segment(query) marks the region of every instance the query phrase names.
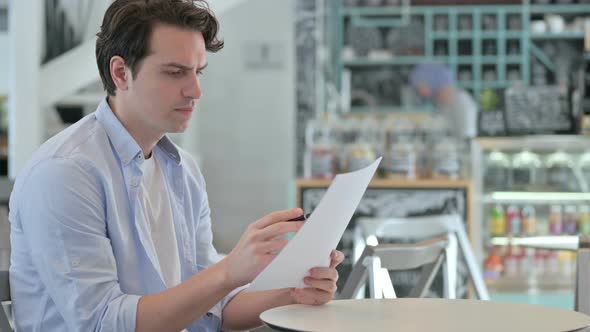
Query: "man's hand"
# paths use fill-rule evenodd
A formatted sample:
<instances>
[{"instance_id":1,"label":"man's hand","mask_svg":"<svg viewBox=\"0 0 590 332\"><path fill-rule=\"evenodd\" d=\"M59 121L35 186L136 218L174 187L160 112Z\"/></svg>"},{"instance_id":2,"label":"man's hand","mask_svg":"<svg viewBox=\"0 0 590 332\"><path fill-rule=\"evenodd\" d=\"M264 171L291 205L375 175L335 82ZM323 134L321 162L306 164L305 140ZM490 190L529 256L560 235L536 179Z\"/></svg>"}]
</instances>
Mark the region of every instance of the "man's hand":
<instances>
[{"instance_id":1,"label":"man's hand","mask_svg":"<svg viewBox=\"0 0 590 332\"><path fill-rule=\"evenodd\" d=\"M249 225L239 241L232 251L221 262L224 266L226 284L231 289L236 288L250 282L276 257L277 253L287 245L288 240L279 236L292 232L296 232L303 226L303 222L288 222L287 220L301 216L304 212L299 208L294 209L274 212Z\"/></svg>"},{"instance_id":2,"label":"man's hand","mask_svg":"<svg viewBox=\"0 0 590 332\"><path fill-rule=\"evenodd\" d=\"M337 289L336 283L338 279L338 273L335 267L339 265L344 259L344 254L338 250L333 250L330 255L331 261L329 268L322 268L320 267L311 269L309 276L304 278L304 283L310 287L308 288L297 288L292 290L292 295L296 303L301 304L320 305L329 302L333 297Z\"/></svg>"}]
</instances>

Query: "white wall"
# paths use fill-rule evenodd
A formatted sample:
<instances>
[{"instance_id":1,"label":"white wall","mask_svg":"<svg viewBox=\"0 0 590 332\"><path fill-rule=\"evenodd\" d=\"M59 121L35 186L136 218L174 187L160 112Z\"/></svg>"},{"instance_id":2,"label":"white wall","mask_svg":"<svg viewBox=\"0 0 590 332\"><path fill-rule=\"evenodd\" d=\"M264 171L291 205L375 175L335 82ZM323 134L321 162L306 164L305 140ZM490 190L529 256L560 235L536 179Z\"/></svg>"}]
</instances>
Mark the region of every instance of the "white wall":
<instances>
[{"instance_id":1,"label":"white wall","mask_svg":"<svg viewBox=\"0 0 590 332\"><path fill-rule=\"evenodd\" d=\"M199 157L207 183L212 214L215 243L219 251L228 252L235 245L246 226L271 211L288 208L289 185L294 177L295 169L294 151L295 103L294 14L295 0L249 0L220 15L221 33L227 46L218 53L209 55L209 65L203 77L203 94L193 126L184 138L184 146ZM265 69L249 68L245 63L246 59L255 58L249 46L253 43L269 43L275 46L282 55L279 68Z\"/></svg>"},{"instance_id":2,"label":"white wall","mask_svg":"<svg viewBox=\"0 0 590 332\"><path fill-rule=\"evenodd\" d=\"M8 95L9 89L9 74L10 54L9 49L10 39L9 41L10 35L6 32L0 32L0 95Z\"/></svg>"}]
</instances>

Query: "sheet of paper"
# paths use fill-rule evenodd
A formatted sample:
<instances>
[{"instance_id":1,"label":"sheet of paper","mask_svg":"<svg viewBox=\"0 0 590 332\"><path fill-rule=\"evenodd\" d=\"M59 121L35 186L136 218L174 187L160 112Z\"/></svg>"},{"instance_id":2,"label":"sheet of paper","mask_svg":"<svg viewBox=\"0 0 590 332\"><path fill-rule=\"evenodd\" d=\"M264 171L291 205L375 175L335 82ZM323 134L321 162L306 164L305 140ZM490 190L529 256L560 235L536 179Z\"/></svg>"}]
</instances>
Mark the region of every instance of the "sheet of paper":
<instances>
[{"instance_id":1,"label":"sheet of paper","mask_svg":"<svg viewBox=\"0 0 590 332\"><path fill-rule=\"evenodd\" d=\"M258 291L291 287L304 287L303 278L309 274L309 270L314 267L328 267L330 262L330 252L335 249L355 211L382 158L379 158L369 166L357 171L336 176L320 202L309 218L287 245L275 258L255 279L249 287L247 291Z\"/></svg>"}]
</instances>

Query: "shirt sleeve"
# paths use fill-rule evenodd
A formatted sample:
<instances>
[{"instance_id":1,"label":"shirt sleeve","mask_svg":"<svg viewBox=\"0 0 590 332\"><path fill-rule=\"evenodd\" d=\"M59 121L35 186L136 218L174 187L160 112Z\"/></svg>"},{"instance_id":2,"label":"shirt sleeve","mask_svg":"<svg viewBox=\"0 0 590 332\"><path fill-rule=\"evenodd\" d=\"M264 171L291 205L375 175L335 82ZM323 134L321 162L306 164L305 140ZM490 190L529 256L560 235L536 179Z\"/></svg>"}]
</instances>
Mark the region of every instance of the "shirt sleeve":
<instances>
[{"instance_id":1,"label":"shirt sleeve","mask_svg":"<svg viewBox=\"0 0 590 332\"><path fill-rule=\"evenodd\" d=\"M115 258L107 232L104 191L98 175L93 173L91 169L71 159L63 158L53 158L37 164L26 178L19 196L20 200L16 204L22 229L31 251L32 260L40 278L65 321L69 331L135 331L137 306L140 296L124 294L121 290L118 280Z\"/></svg>"}]
</instances>

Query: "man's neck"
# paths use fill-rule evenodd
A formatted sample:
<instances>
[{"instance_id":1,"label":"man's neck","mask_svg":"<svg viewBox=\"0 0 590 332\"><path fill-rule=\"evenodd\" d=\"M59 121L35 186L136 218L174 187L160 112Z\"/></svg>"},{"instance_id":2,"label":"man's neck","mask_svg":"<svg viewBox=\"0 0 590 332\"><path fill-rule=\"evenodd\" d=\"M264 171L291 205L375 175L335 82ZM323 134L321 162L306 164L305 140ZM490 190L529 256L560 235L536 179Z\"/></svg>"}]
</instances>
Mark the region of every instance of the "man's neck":
<instances>
[{"instance_id":1,"label":"man's neck","mask_svg":"<svg viewBox=\"0 0 590 332\"><path fill-rule=\"evenodd\" d=\"M114 97L107 97L107 102L113 113L140 147L145 158L146 159L150 158L154 147L163 136L160 134L153 134L151 130L145 128L141 128L141 121L133 118L130 112L122 112L123 107Z\"/></svg>"}]
</instances>

